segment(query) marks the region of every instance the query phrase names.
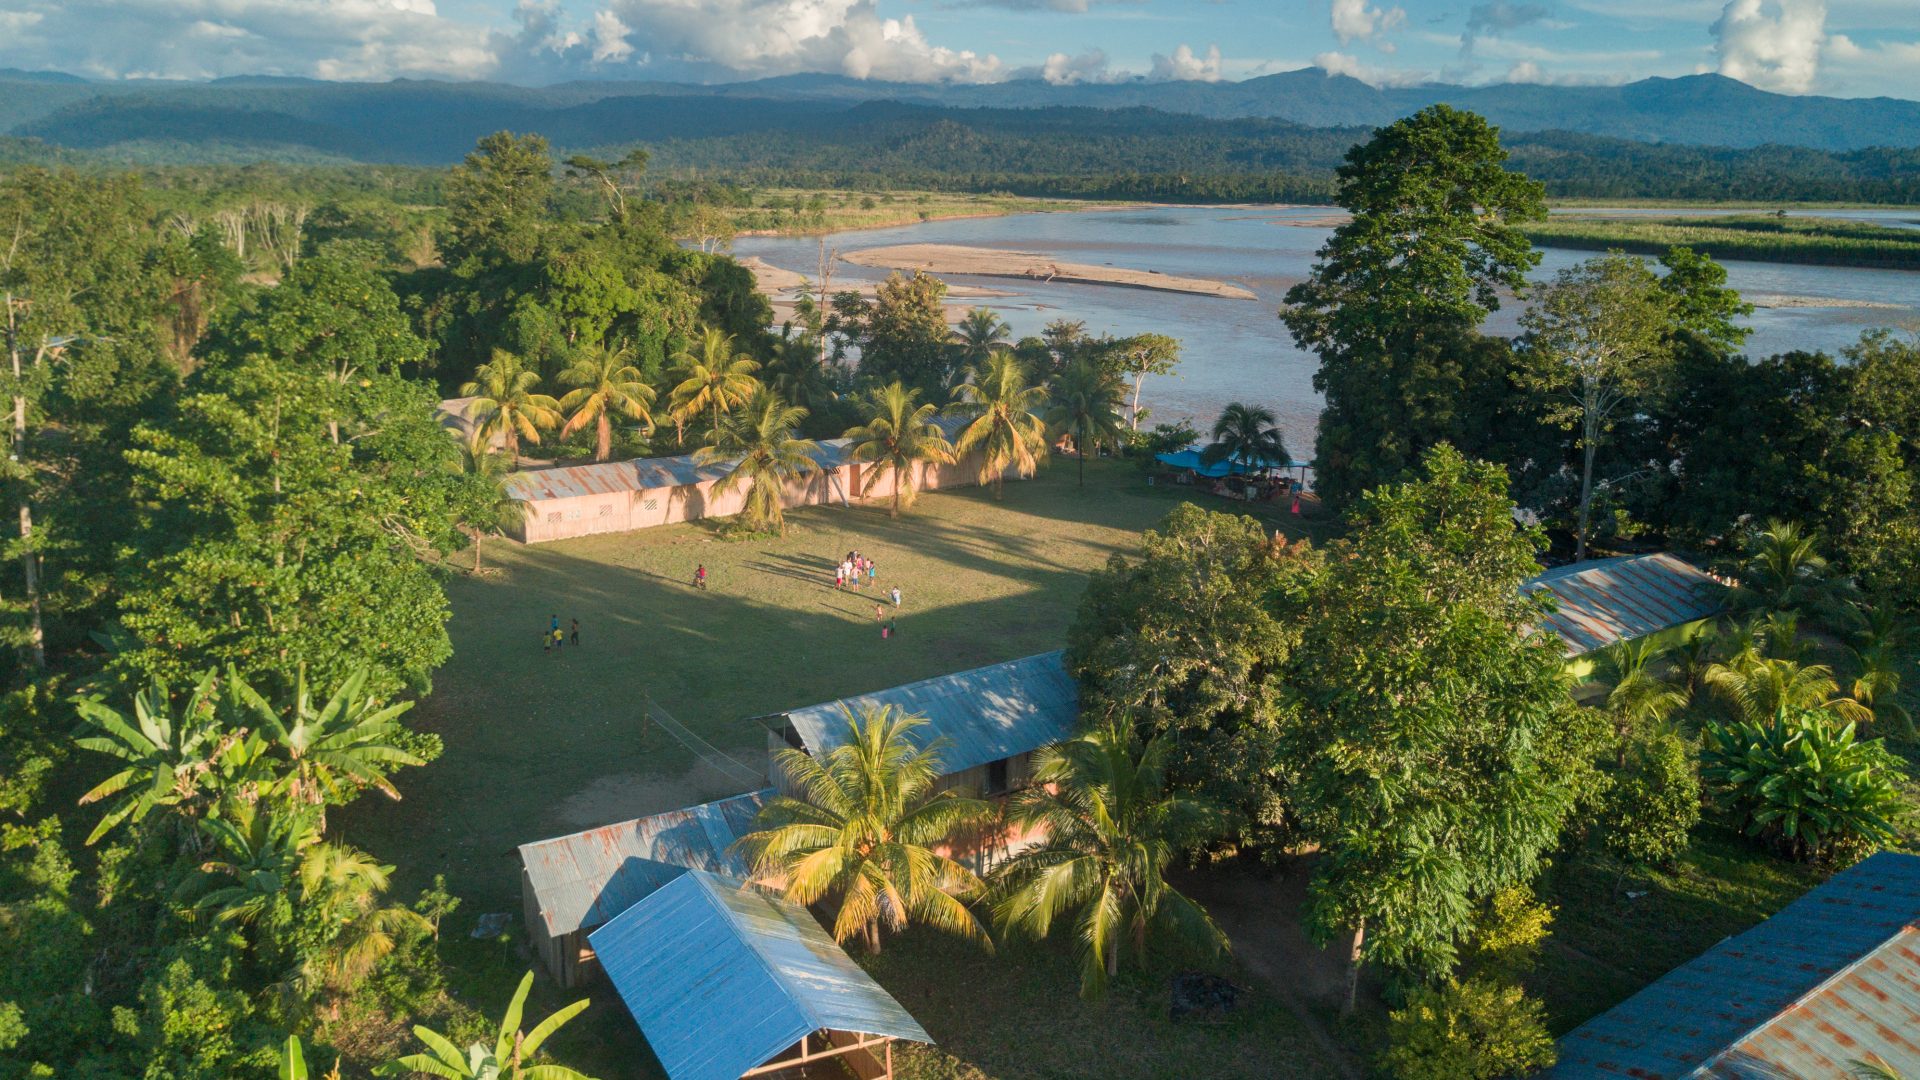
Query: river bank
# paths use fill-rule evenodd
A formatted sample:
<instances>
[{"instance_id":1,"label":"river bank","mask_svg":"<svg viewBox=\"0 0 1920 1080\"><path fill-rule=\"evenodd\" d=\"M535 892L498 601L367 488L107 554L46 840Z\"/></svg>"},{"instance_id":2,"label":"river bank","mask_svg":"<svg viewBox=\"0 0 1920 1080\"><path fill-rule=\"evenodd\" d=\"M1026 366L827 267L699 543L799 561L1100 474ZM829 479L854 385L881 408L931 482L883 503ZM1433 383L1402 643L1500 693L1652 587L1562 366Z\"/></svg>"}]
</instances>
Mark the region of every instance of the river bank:
<instances>
[{"instance_id":1,"label":"river bank","mask_svg":"<svg viewBox=\"0 0 1920 1080\"><path fill-rule=\"evenodd\" d=\"M890 270L921 271L937 275L1015 278L1030 282L1105 285L1194 294L1230 299L1256 300L1256 294L1244 287L1212 279L1167 274L1160 271L1065 261L1040 253L936 243L916 243L862 249L842 254L842 260L857 265Z\"/></svg>"}]
</instances>

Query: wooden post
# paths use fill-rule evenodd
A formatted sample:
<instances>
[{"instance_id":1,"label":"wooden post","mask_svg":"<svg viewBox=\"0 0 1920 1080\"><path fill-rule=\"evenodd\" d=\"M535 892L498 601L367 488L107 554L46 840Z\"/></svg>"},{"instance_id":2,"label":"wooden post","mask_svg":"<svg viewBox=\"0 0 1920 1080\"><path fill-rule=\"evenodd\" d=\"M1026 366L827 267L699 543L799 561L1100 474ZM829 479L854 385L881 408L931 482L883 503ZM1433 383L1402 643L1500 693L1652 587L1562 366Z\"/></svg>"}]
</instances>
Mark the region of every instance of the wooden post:
<instances>
[{"instance_id":1,"label":"wooden post","mask_svg":"<svg viewBox=\"0 0 1920 1080\"><path fill-rule=\"evenodd\" d=\"M893 1080L893 1067L891 1049L892 1041L890 1038L885 1045L884 1049L885 1063L884 1061L885 1071L884 1076L886 1080Z\"/></svg>"}]
</instances>

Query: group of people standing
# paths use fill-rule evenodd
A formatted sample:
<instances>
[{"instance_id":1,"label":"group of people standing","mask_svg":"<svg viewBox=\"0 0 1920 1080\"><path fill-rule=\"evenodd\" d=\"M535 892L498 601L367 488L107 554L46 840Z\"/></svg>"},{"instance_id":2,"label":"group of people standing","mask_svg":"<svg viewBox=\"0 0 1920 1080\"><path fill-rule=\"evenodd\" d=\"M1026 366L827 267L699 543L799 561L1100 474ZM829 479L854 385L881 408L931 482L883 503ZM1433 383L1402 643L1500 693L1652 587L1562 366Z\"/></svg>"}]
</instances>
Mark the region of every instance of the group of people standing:
<instances>
[{"instance_id":1,"label":"group of people standing","mask_svg":"<svg viewBox=\"0 0 1920 1080\"><path fill-rule=\"evenodd\" d=\"M873 584L877 575L877 569L873 560L865 557L856 551L850 551L845 558L836 568L835 589L850 587L857 590L861 588L863 576L867 584Z\"/></svg>"},{"instance_id":2,"label":"group of people standing","mask_svg":"<svg viewBox=\"0 0 1920 1080\"><path fill-rule=\"evenodd\" d=\"M570 620L570 627L563 630L558 614L551 615L549 631L543 636L543 651L551 652L562 648L568 644L578 648L581 644L579 619L575 618Z\"/></svg>"}]
</instances>

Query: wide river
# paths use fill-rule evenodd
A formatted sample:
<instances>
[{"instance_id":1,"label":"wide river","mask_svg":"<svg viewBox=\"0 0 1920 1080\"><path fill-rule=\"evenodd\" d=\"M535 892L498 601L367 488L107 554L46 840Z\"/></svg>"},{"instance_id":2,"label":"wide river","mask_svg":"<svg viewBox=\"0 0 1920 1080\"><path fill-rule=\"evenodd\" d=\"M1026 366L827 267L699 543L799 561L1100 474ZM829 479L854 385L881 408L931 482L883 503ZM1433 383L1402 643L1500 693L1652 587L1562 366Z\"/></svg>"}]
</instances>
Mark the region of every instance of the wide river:
<instances>
[{"instance_id":1,"label":"wide river","mask_svg":"<svg viewBox=\"0 0 1920 1080\"><path fill-rule=\"evenodd\" d=\"M1010 296L978 301L1001 313L1018 337L1036 333L1057 318L1081 319L1092 333L1163 333L1182 340L1185 352L1176 376L1148 380L1144 397L1156 420L1194 419L1204 429L1227 401L1252 401L1274 409L1295 456L1309 455L1321 402L1311 383L1316 358L1296 347L1276 313L1286 290L1309 272L1315 252L1329 237L1326 208L1158 208L1029 214L943 221L829 235L826 244L842 252L901 243L946 243L1039 252L1061 259L1232 281L1251 289L1259 299L1248 301L1113 286L1042 283L1000 278L949 276L949 281L1008 292ZM1798 306L1763 306L1750 317L1749 355L1761 356L1798 349L1836 351L1875 326L1920 326L1920 273L1765 263L1727 262L1730 284L1762 306L1792 297ZM817 270L818 238L741 237L733 251L811 276ZM1546 250L1539 274L1543 277L1589 256L1589 252ZM834 283L883 280L887 271L838 263ZM1517 312L1511 303L1490 319L1490 332L1515 333Z\"/></svg>"}]
</instances>

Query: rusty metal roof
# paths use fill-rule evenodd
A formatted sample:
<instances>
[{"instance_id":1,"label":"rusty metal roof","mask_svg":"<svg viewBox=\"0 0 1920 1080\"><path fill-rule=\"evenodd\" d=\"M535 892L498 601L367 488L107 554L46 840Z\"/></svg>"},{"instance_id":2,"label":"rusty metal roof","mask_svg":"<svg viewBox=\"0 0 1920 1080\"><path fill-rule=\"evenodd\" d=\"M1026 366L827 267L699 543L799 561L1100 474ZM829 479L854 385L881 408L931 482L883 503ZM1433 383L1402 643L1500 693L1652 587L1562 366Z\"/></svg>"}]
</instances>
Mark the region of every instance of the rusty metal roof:
<instances>
[{"instance_id":1,"label":"rusty metal roof","mask_svg":"<svg viewBox=\"0 0 1920 1080\"><path fill-rule=\"evenodd\" d=\"M510 499L531 502L609 494L614 492L656 490L703 483L724 478L738 459L729 459L709 464L698 464L692 454L527 470L513 473L502 484ZM822 440L813 456L822 469L836 468L847 461L852 444L847 439Z\"/></svg>"},{"instance_id":2,"label":"rusty metal roof","mask_svg":"<svg viewBox=\"0 0 1920 1080\"><path fill-rule=\"evenodd\" d=\"M942 772L950 774L1036 749L1071 737L1078 714L1078 688L1066 669L1062 651L1055 651L791 711L786 714L810 754L819 755L846 741L849 711L857 713L861 707L893 705L930 721L912 734L918 746L924 746L936 739L947 740L940 754Z\"/></svg>"},{"instance_id":3,"label":"rusty metal roof","mask_svg":"<svg viewBox=\"0 0 1920 1080\"><path fill-rule=\"evenodd\" d=\"M1632 1077L1642 1080L1824 1080L1848 1075L1847 1061L1875 1056L1904 1076L1920 1076L1920 856L1881 852L1831 878L1755 928L1723 942L1560 1039L1560 1063L1540 1075L1545 1080Z\"/></svg>"},{"instance_id":4,"label":"rusty metal roof","mask_svg":"<svg viewBox=\"0 0 1920 1080\"><path fill-rule=\"evenodd\" d=\"M590 944L670 1080L735 1080L816 1031L829 1030L933 1042L925 1030L839 947L802 905L781 900L738 881L694 870L663 887L590 935Z\"/></svg>"},{"instance_id":5,"label":"rusty metal roof","mask_svg":"<svg viewBox=\"0 0 1920 1080\"><path fill-rule=\"evenodd\" d=\"M1654 554L1585 561L1551 569L1521 584L1522 592L1548 591L1557 601L1556 610L1544 620L1541 628L1557 633L1565 643L1568 657L1593 652L1617 641L1631 639L1713 615L1721 609L1720 586L1705 572L1671 553Z\"/></svg>"},{"instance_id":6,"label":"rusty metal roof","mask_svg":"<svg viewBox=\"0 0 1920 1080\"><path fill-rule=\"evenodd\" d=\"M690 868L746 877L749 869L730 846L749 830L755 817L772 792L767 789L520 846L520 856L550 936L602 925Z\"/></svg>"}]
</instances>

